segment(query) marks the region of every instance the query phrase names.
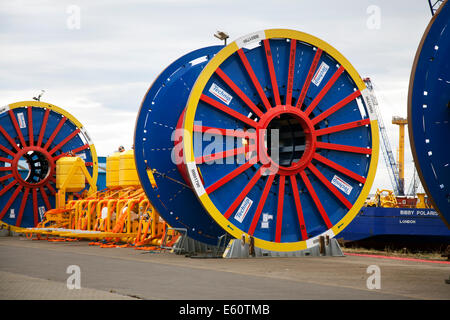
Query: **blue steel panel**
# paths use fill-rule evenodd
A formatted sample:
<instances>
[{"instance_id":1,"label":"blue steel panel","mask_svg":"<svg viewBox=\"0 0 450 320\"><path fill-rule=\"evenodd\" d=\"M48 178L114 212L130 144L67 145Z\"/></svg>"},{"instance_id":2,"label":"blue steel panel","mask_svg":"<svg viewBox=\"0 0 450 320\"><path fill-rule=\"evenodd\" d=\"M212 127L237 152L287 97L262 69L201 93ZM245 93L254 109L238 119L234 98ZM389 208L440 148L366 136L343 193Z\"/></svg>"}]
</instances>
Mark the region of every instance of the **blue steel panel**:
<instances>
[{"instance_id":1,"label":"blue steel panel","mask_svg":"<svg viewBox=\"0 0 450 320\"><path fill-rule=\"evenodd\" d=\"M417 52L414 66L411 75L408 106L408 114L410 141L416 166L423 185L431 199L434 206L439 212L450 229L450 149L446 147L450 133L450 29L449 25L450 17L450 5L447 0L441 7L430 23Z\"/></svg>"},{"instance_id":2,"label":"blue steel panel","mask_svg":"<svg viewBox=\"0 0 450 320\"><path fill-rule=\"evenodd\" d=\"M144 98L137 117L134 140L136 165L140 180L147 196L164 220L168 222L171 227L186 228L188 235L192 238L208 244L216 244L219 236L225 233L210 217L205 211L188 185L183 179L171 157L174 144L172 135L185 106L192 87L196 80L198 75L206 64L223 46L212 46L190 52L174 62L165 69L152 84ZM156 170L154 177L158 187L153 189L147 174L148 169Z\"/></svg>"}]
</instances>

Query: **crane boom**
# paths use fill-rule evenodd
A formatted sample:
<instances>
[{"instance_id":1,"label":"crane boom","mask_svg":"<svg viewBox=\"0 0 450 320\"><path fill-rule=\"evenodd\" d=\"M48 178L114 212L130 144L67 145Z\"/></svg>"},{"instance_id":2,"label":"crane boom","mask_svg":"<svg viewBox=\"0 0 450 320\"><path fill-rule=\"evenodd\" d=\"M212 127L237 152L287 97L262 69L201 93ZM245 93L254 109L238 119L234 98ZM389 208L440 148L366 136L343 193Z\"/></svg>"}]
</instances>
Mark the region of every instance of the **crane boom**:
<instances>
[{"instance_id":1,"label":"crane boom","mask_svg":"<svg viewBox=\"0 0 450 320\"><path fill-rule=\"evenodd\" d=\"M440 6L444 1L445 0L428 0L428 1L432 16L434 15L437 10L438 10Z\"/></svg>"},{"instance_id":2,"label":"crane boom","mask_svg":"<svg viewBox=\"0 0 450 320\"><path fill-rule=\"evenodd\" d=\"M377 116L378 120L379 129L382 143L381 144L381 148L385 162L389 175L394 192L397 195L405 193L400 182L400 178L398 166L395 159L389 140L387 133L380 110L379 111L378 103L375 96L373 86L371 82L370 78L366 78L362 80L364 81L368 89L371 94L373 101L374 110Z\"/></svg>"}]
</instances>

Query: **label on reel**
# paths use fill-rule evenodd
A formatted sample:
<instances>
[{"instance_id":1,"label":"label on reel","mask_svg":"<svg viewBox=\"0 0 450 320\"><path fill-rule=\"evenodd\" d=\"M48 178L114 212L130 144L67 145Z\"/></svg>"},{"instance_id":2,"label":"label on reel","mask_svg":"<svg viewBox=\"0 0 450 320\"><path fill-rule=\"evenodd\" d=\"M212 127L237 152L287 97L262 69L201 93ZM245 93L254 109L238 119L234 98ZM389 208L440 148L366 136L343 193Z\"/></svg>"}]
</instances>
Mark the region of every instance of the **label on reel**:
<instances>
[{"instance_id":1,"label":"label on reel","mask_svg":"<svg viewBox=\"0 0 450 320\"><path fill-rule=\"evenodd\" d=\"M210 88L209 91L211 93L227 105L229 105L233 97L223 89L214 83L213 83Z\"/></svg>"},{"instance_id":2,"label":"label on reel","mask_svg":"<svg viewBox=\"0 0 450 320\"><path fill-rule=\"evenodd\" d=\"M241 48L254 42L263 40L266 38L265 33L264 31L259 31L240 38L235 41L239 48Z\"/></svg>"},{"instance_id":3,"label":"label on reel","mask_svg":"<svg viewBox=\"0 0 450 320\"><path fill-rule=\"evenodd\" d=\"M334 176L331 182L332 182L332 184L339 188L341 190L348 195L350 195L351 191L352 191L353 187L347 183L342 179L336 175L334 175Z\"/></svg>"},{"instance_id":4,"label":"label on reel","mask_svg":"<svg viewBox=\"0 0 450 320\"><path fill-rule=\"evenodd\" d=\"M329 66L324 62L323 61L320 65L313 78L311 81L313 83L317 86L319 86L323 79L329 69Z\"/></svg>"},{"instance_id":5,"label":"label on reel","mask_svg":"<svg viewBox=\"0 0 450 320\"><path fill-rule=\"evenodd\" d=\"M246 196L242 203L237 212L235 215L235 219L241 223L242 223L245 217L253 203L253 202L254 201L247 197Z\"/></svg>"},{"instance_id":6,"label":"label on reel","mask_svg":"<svg viewBox=\"0 0 450 320\"><path fill-rule=\"evenodd\" d=\"M26 124L24 114L21 112L17 114L17 118L18 120L19 126L21 129L26 128L27 125Z\"/></svg>"},{"instance_id":7,"label":"label on reel","mask_svg":"<svg viewBox=\"0 0 450 320\"><path fill-rule=\"evenodd\" d=\"M190 174L191 174L192 184L196 191L197 191L199 197L200 196L202 195L206 192L201 181L195 162L189 162L191 163L187 163L187 167Z\"/></svg>"}]
</instances>

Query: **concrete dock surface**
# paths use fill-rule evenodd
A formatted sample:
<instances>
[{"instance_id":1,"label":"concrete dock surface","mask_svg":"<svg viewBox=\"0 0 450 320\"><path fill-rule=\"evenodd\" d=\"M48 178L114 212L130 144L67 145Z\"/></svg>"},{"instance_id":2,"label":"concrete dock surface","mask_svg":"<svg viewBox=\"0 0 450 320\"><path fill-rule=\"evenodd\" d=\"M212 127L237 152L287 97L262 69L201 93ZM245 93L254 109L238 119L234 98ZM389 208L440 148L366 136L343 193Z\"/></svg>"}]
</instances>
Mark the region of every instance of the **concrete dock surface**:
<instances>
[{"instance_id":1,"label":"concrete dock surface","mask_svg":"<svg viewBox=\"0 0 450 320\"><path fill-rule=\"evenodd\" d=\"M89 241L69 242L50 242L43 240L35 241L21 237L0 237L0 299L89 299L113 300L122 299L207 299L250 299L259 300L300 299L386 299L450 299L450 284L446 283L450 276L450 264L385 259L373 257L349 256L337 257L262 258L240 259L194 259L170 253L150 253L129 248L101 248L97 246L89 246ZM73 271L73 265L78 270L80 289L73 288ZM374 281L375 273L377 269L378 282ZM375 282L380 288L372 288Z\"/></svg>"}]
</instances>

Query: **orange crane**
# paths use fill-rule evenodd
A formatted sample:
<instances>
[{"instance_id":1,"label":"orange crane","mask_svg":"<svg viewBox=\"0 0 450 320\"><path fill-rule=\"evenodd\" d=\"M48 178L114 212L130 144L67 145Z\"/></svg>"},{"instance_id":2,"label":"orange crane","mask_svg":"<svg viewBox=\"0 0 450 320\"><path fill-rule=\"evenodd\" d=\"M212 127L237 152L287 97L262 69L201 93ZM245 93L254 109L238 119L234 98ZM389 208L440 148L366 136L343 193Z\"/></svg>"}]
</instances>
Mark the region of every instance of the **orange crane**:
<instances>
[{"instance_id":1,"label":"orange crane","mask_svg":"<svg viewBox=\"0 0 450 320\"><path fill-rule=\"evenodd\" d=\"M392 119L392 124L398 125L399 127L399 140L398 161L397 161L399 176L399 191L400 195L404 195L405 186L404 179L404 174L405 170L404 159L405 147L404 149L405 131L405 127L408 123L407 119L395 116Z\"/></svg>"}]
</instances>

